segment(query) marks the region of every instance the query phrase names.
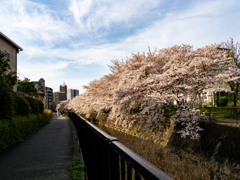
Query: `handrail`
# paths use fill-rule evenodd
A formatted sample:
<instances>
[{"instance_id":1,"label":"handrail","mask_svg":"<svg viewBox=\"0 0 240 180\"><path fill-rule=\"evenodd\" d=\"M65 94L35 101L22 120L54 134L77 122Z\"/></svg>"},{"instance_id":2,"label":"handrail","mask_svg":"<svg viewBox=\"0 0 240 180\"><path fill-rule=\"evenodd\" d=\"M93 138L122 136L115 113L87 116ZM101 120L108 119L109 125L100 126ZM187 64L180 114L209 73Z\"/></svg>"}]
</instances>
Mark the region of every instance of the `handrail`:
<instances>
[{"instance_id":1,"label":"handrail","mask_svg":"<svg viewBox=\"0 0 240 180\"><path fill-rule=\"evenodd\" d=\"M135 180L140 180L142 176L146 180L173 180L173 178L149 162L125 146L118 141L116 137L112 137L80 116L72 112L68 115L73 121L75 125L78 134L79 142L83 157L85 166L85 179L92 180L98 179L109 180L125 180L125 174L128 180L132 179L132 169L136 170L135 171Z\"/></svg>"},{"instance_id":2,"label":"handrail","mask_svg":"<svg viewBox=\"0 0 240 180\"><path fill-rule=\"evenodd\" d=\"M149 179L153 180L166 179L173 179L173 178L160 169L155 166L142 157L137 154L119 142L116 141L112 143L113 145L113 149L122 157L129 162L132 167L139 172L140 172L143 177L150 176Z\"/></svg>"}]
</instances>

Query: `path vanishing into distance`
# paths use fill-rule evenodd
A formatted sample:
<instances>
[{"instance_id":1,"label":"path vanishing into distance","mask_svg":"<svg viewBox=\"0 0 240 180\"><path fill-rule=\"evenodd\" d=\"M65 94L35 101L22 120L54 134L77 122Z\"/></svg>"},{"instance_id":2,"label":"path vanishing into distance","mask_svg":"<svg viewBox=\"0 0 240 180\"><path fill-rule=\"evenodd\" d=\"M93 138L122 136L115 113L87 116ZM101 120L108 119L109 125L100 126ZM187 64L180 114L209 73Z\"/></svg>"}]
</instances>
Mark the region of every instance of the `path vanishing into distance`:
<instances>
[{"instance_id":1,"label":"path vanishing into distance","mask_svg":"<svg viewBox=\"0 0 240 180\"><path fill-rule=\"evenodd\" d=\"M31 135L26 139L22 142L17 144L10 147L6 150L0 153L0 180L62 180L66 180L71 179L68 169L70 165L71 159L73 155L72 129L69 120L63 116L57 117L55 112L53 116L49 122L49 123L44 126Z\"/></svg>"}]
</instances>

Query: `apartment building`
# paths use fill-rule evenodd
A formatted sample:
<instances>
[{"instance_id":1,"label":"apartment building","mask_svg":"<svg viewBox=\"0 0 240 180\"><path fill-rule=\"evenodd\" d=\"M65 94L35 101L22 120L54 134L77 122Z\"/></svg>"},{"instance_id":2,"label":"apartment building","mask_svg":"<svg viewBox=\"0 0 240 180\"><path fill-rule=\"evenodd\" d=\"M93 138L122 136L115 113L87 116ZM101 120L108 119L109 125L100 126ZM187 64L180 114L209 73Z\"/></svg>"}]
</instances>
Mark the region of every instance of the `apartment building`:
<instances>
[{"instance_id":1,"label":"apartment building","mask_svg":"<svg viewBox=\"0 0 240 180\"><path fill-rule=\"evenodd\" d=\"M65 96L66 98L65 92L54 92L53 95L53 101L62 101L66 100Z\"/></svg>"},{"instance_id":2,"label":"apartment building","mask_svg":"<svg viewBox=\"0 0 240 180\"><path fill-rule=\"evenodd\" d=\"M48 87L45 86L45 80L42 78L40 78L39 81L31 81L35 84L35 88L36 88L38 92L42 92L44 96L45 97L41 98L43 101L45 110L46 109L51 109L51 103L53 100L53 92L52 88ZM36 97L37 99L37 96Z\"/></svg>"},{"instance_id":3,"label":"apartment building","mask_svg":"<svg viewBox=\"0 0 240 180\"><path fill-rule=\"evenodd\" d=\"M67 92L67 100L69 100L69 101L73 99L75 96L79 95L79 90L77 89L68 89Z\"/></svg>"},{"instance_id":4,"label":"apartment building","mask_svg":"<svg viewBox=\"0 0 240 180\"><path fill-rule=\"evenodd\" d=\"M61 86L60 84L59 91L60 89L59 98L60 99L62 99L59 101L67 100L67 86L64 82Z\"/></svg>"},{"instance_id":5,"label":"apartment building","mask_svg":"<svg viewBox=\"0 0 240 180\"><path fill-rule=\"evenodd\" d=\"M45 96L45 91L46 87L45 86L45 80L42 78L40 78L39 81L32 81L35 85L35 89L36 87L37 91L43 92Z\"/></svg>"},{"instance_id":6,"label":"apartment building","mask_svg":"<svg viewBox=\"0 0 240 180\"><path fill-rule=\"evenodd\" d=\"M21 51L23 51L23 49L8 37L4 34L1 31L0 33L0 47L1 51L3 51L5 55L5 58L10 60L9 64L11 69L10 70L17 73L17 54ZM17 89L17 85L15 85L14 88L15 92Z\"/></svg>"},{"instance_id":7,"label":"apartment building","mask_svg":"<svg viewBox=\"0 0 240 180\"><path fill-rule=\"evenodd\" d=\"M45 87L45 94L44 101L45 109L51 109L51 103L53 100L53 92L52 88L48 87Z\"/></svg>"}]
</instances>

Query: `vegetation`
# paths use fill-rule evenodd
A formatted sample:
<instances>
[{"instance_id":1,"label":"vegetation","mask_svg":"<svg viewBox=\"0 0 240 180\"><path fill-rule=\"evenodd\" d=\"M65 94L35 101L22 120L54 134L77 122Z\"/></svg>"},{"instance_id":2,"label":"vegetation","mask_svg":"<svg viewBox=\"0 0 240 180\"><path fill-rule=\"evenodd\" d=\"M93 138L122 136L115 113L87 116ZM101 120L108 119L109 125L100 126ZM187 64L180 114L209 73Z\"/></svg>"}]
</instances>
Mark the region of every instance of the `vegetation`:
<instances>
[{"instance_id":1,"label":"vegetation","mask_svg":"<svg viewBox=\"0 0 240 180\"><path fill-rule=\"evenodd\" d=\"M13 117L14 113L13 95L12 89L8 85L4 80L4 77L0 75L0 119L7 119L9 120ZM0 70L1 72L1 68Z\"/></svg>"},{"instance_id":2,"label":"vegetation","mask_svg":"<svg viewBox=\"0 0 240 180\"><path fill-rule=\"evenodd\" d=\"M6 60L5 55L0 49L0 119L8 119L10 120L14 114L13 94L13 92L12 88L14 84L14 78L16 78L15 74L10 72L11 73L7 73L10 68L9 63L9 59L7 59Z\"/></svg>"},{"instance_id":3,"label":"vegetation","mask_svg":"<svg viewBox=\"0 0 240 180\"><path fill-rule=\"evenodd\" d=\"M23 138L28 135L35 131L37 129L45 124L51 119L52 113L51 111L47 111L43 113L38 115L34 114L30 114L29 117L25 116L21 116L13 117L11 121L7 120L1 120L0 123L0 130L1 134L0 139L0 151L7 147L8 146L14 143L23 141Z\"/></svg>"},{"instance_id":4,"label":"vegetation","mask_svg":"<svg viewBox=\"0 0 240 180\"><path fill-rule=\"evenodd\" d=\"M70 175L72 178L72 180L83 180L84 178L84 168L82 160L75 155L74 155L71 161L71 162L70 166L68 170L70 171Z\"/></svg>"},{"instance_id":5,"label":"vegetation","mask_svg":"<svg viewBox=\"0 0 240 180\"><path fill-rule=\"evenodd\" d=\"M23 97L19 95L15 95L14 100L14 102L15 108L14 108L16 116L17 115L24 116L28 116L30 113L30 106L28 101Z\"/></svg>"},{"instance_id":6,"label":"vegetation","mask_svg":"<svg viewBox=\"0 0 240 180\"><path fill-rule=\"evenodd\" d=\"M200 179L204 180L217 179L221 179L225 180L232 179L240 179L240 167L226 160L221 164L217 162L212 163L204 156L192 153L189 153L192 151L190 148L189 152L182 151L179 147L175 149L168 147L164 147L160 145L146 139L141 139L124 133L118 130L110 128L103 126L97 126L101 129L110 135L117 138L120 142L141 156L145 159L171 176L178 180L193 179L191 180ZM194 142L195 140L191 140ZM195 141L195 145L197 144ZM188 146L186 148L190 147Z\"/></svg>"},{"instance_id":7,"label":"vegetation","mask_svg":"<svg viewBox=\"0 0 240 180\"><path fill-rule=\"evenodd\" d=\"M44 109L44 105L42 100L40 99L35 98L36 102L37 101L39 109L39 113L43 113Z\"/></svg>"},{"instance_id":8,"label":"vegetation","mask_svg":"<svg viewBox=\"0 0 240 180\"><path fill-rule=\"evenodd\" d=\"M127 132L130 131L133 125L138 125L137 129L143 133L149 131L156 135L154 137L160 136L160 132L167 127L162 125L165 121L170 123L173 119L175 124L179 123L183 124L183 129L179 131L182 137L189 136L194 139L198 139L200 134L203 129L198 126L198 121L204 115L197 112L195 107L202 102L202 106L206 106L200 94L204 92L223 91L232 93L227 86L222 86L223 82L231 82L237 84L240 77L240 69L234 62L233 57L228 55L228 50L221 48L224 43L220 44L214 44L194 50L193 46L187 45L174 46L157 50L134 54L124 62L116 60L112 60L113 65L108 67L110 67L111 73L102 77L101 79L90 82L88 86L84 86L86 92L78 96L69 102L59 104L60 110L65 107L74 111L80 114L86 114L86 117L90 117L95 112L97 112L94 118L98 118L105 109L112 109L108 114L107 123L123 129ZM177 110L171 105L174 100L177 101Z\"/></svg>"},{"instance_id":9,"label":"vegetation","mask_svg":"<svg viewBox=\"0 0 240 180\"><path fill-rule=\"evenodd\" d=\"M30 113L38 114L39 112L39 108L38 101L34 98L30 98L32 97L25 96L24 98L29 102L30 108Z\"/></svg>"},{"instance_id":10,"label":"vegetation","mask_svg":"<svg viewBox=\"0 0 240 180\"><path fill-rule=\"evenodd\" d=\"M9 64L10 60L6 58L5 53L0 50L0 76L1 76L3 81L8 84L8 86L12 88L15 84L16 84L17 80L16 72L9 71L11 70L11 69Z\"/></svg>"},{"instance_id":11,"label":"vegetation","mask_svg":"<svg viewBox=\"0 0 240 180\"><path fill-rule=\"evenodd\" d=\"M28 94L32 93L35 94L37 93L37 88L36 90L35 85L34 83L29 80L31 79L26 78L23 80L18 80L18 91Z\"/></svg>"},{"instance_id":12,"label":"vegetation","mask_svg":"<svg viewBox=\"0 0 240 180\"><path fill-rule=\"evenodd\" d=\"M228 97L224 96L222 96L221 98L220 96L219 104L221 107L222 105L222 107L227 105L228 103Z\"/></svg>"},{"instance_id":13,"label":"vegetation","mask_svg":"<svg viewBox=\"0 0 240 180\"><path fill-rule=\"evenodd\" d=\"M231 37L229 42L228 40L225 44L224 42L224 48L227 49L227 56L231 58L233 63L234 63L235 67L240 68L240 45L237 41L237 43L234 43L233 39ZM237 81L228 81L223 83L227 84L230 87L232 92L233 92L233 98L234 106L236 106L237 101L239 97L239 95L240 83Z\"/></svg>"}]
</instances>

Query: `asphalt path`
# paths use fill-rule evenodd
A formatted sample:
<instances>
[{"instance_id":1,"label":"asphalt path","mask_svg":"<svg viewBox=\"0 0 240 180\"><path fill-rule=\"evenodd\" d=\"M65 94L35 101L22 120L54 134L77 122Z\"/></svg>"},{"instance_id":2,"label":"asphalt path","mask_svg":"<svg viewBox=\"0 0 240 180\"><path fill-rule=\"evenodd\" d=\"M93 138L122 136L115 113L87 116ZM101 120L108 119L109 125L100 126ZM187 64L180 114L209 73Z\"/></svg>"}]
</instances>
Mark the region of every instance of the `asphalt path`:
<instances>
[{"instance_id":1,"label":"asphalt path","mask_svg":"<svg viewBox=\"0 0 240 180\"><path fill-rule=\"evenodd\" d=\"M57 117L56 113L53 113L53 116L49 123L44 126L36 132L30 136L22 142L12 146L3 152L0 153L0 180L66 180L71 179L69 173L68 169L70 164L73 153L72 131L70 123L68 119L62 116Z\"/></svg>"}]
</instances>

